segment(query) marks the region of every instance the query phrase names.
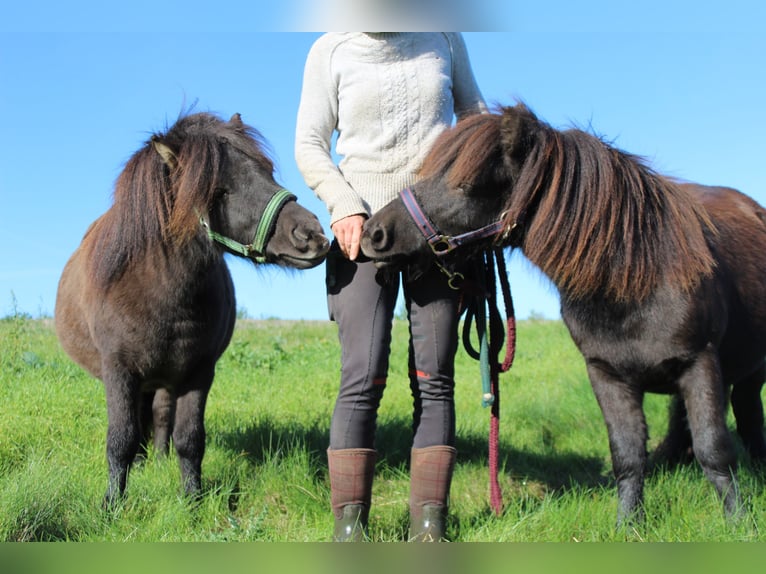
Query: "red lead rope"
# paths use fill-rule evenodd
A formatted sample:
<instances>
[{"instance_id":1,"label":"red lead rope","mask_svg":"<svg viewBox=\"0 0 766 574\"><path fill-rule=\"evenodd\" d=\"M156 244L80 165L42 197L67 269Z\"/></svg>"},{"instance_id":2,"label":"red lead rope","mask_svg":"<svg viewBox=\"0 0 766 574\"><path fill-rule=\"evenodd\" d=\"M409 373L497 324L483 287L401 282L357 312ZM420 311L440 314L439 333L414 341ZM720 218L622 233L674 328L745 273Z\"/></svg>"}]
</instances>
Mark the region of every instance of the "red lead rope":
<instances>
[{"instance_id":1,"label":"red lead rope","mask_svg":"<svg viewBox=\"0 0 766 574\"><path fill-rule=\"evenodd\" d=\"M499 372L507 372L511 367L515 356L516 338L516 328L515 315L508 277L502 252L500 249L495 249L494 254L497 261L497 269L506 311L506 352L502 364L495 363L498 369L491 369L495 372L491 383L496 399L491 408L491 414L489 440L490 499L491 504L497 516L501 514L503 506L502 495L498 481L499 433ZM498 353L502 345L502 339L496 346L490 339L490 348ZM494 314L499 321L499 314L496 310ZM492 326L489 333L493 332ZM491 318L494 313L490 313Z\"/></svg>"},{"instance_id":2,"label":"red lead rope","mask_svg":"<svg viewBox=\"0 0 766 574\"><path fill-rule=\"evenodd\" d=\"M515 315L505 263L501 248L496 248L484 254L477 275L480 285L479 293L467 307L463 336L464 345L469 355L479 360L483 386L483 405L491 407L489 443L490 503L497 516L501 514L503 507L502 494L498 479L499 469L499 408L500 404L499 383L499 373L508 371L512 365L515 355L516 335ZM495 267L497 261L497 274L501 288L506 313L505 330L497 304ZM480 352L475 351L470 342L470 327L475 318L480 342ZM497 359L504 342L507 342L504 361L500 364ZM491 302L488 309L489 323L487 327L487 305Z\"/></svg>"}]
</instances>

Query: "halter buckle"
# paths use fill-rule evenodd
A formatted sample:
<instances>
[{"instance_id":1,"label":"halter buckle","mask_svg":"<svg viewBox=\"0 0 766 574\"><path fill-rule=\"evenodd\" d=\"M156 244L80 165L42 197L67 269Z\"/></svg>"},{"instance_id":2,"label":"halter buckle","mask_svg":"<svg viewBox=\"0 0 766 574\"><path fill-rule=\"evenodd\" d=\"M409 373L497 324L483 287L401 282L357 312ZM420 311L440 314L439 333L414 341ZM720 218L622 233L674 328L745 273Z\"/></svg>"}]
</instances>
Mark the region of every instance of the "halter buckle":
<instances>
[{"instance_id":1,"label":"halter buckle","mask_svg":"<svg viewBox=\"0 0 766 574\"><path fill-rule=\"evenodd\" d=\"M430 247L432 251L436 256L440 256L444 255L453 249L453 246L451 242L449 237L442 235L436 237L429 242Z\"/></svg>"}]
</instances>

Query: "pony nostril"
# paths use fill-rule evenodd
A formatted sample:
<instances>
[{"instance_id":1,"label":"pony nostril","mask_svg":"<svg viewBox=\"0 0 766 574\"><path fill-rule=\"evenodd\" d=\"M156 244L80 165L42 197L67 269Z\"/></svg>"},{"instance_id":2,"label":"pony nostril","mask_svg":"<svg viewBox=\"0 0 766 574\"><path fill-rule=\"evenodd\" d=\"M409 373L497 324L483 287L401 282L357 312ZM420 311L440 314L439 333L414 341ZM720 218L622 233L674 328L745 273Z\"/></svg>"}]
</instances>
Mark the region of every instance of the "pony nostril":
<instances>
[{"instance_id":1,"label":"pony nostril","mask_svg":"<svg viewBox=\"0 0 766 574\"><path fill-rule=\"evenodd\" d=\"M329 250L329 241L322 233L309 228L300 226L294 228L291 233L291 243L295 249L302 253L314 252L317 253L324 253Z\"/></svg>"},{"instance_id":2,"label":"pony nostril","mask_svg":"<svg viewBox=\"0 0 766 574\"><path fill-rule=\"evenodd\" d=\"M311 237L311 232L308 231L301 227L297 227L293 229L292 237L302 243L305 243L309 241Z\"/></svg>"},{"instance_id":3,"label":"pony nostril","mask_svg":"<svg viewBox=\"0 0 766 574\"><path fill-rule=\"evenodd\" d=\"M310 242L313 236L312 232L301 226L293 228L290 236L293 247L301 253L307 253L310 247Z\"/></svg>"},{"instance_id":4,"label":"pony nostril","mask_svg":"<svg viewBox=\"0 0 766 574\"><path fill-rule=\"evenodd\" d=\"M376 226L375 228L370 230L369 235L371 246L378 251L382 251L386 249L390 246L389 235L384 227L380 226Z\"/></svg>"}]
</instances>

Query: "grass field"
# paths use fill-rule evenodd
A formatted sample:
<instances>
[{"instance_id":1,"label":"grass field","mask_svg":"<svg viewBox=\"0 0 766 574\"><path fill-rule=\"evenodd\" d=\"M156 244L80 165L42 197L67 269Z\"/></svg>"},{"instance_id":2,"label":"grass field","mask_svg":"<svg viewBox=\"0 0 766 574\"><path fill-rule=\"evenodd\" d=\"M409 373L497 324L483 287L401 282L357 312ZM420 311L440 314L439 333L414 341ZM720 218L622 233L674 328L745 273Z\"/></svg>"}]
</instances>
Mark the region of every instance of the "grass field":
<instances>
[{"instance_id":1,"label":"grass field","mask_svg":"<svg viewBox=\"0 0 766 574\"><path fill-rule=\"evenodd\" d=\"M240 321L229 349L219 363L206 414L207 449L203 467L204 498L193 507L180 495L180 477L175 458L147 461L131 471L125 502L113 512L102 512L100 505L106 484L105 438L106 414L103 386L75 365L59 348L50 320L15 314L0 321L0 541L326 541L332 530L325 452L339 369L339 351L334 323L323 322ZM742 454L739 485L752 511L743 521L726 524L713 489L696 465L651 473L646 488L647 522L637 529L615 530L616 502L605 427L586 377L584 366L563 325L556 321L523 321L519 326L517 357L512 371L501 376L501 481L506 509L496 517L488 505L487 437L490 412L482 407L478 364L461 350L457 364L458 460L452 491L449 536L454 541L750 541L766 540L766 496L761 475ZM406 374L406 322L396 321L389 383L380 413L377 443L379 455L369 533L378 542L401 541L406 536L411 403ZM667 398L649 395L645 403L650 429L650 449L659 441L665 431Z\"/></svg>"}]
</instances>

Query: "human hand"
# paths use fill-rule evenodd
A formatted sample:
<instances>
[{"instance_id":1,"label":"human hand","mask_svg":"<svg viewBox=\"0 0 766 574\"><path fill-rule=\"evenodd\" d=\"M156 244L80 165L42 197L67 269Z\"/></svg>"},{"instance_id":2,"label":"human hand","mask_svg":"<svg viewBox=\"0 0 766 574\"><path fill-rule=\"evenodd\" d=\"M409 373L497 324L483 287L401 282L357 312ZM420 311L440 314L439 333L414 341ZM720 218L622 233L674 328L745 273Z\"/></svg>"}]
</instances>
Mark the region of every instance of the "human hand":
<instances>
[{"instance_id":1,"label":"human hand","mask_svg":"<svg viewBox=\"0 0 766 574\"><path fill-rule=\"evenodd\" d=\"M363 225L366 218L362 215L352 215L339 220L332 224L331 229L337 241L342 253L350 260L354 260L358 257L360 248L360 239Z\"/></svg>"}]
</instances>

